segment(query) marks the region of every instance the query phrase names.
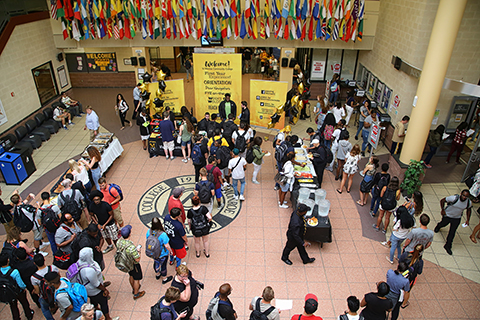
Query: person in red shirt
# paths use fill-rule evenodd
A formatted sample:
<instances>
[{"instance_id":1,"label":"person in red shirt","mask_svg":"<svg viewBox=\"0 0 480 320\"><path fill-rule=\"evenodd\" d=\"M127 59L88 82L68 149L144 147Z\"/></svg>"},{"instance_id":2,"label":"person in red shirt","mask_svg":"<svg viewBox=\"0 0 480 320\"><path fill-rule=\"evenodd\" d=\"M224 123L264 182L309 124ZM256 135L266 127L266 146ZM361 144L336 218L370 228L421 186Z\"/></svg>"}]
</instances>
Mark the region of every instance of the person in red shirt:
<instances>
[{"instance_id":1,"label":"person in red shirt","mask_svg":"<svg viewBox=\"0 0 480 320\"><path fill-rule=\"evenodd\" d=\"M185 189L183 186L175 187L168 201L168 212L170 212L172 208L178 208L181 210L180 221L183 225L185 224L186 216L183 204L180 198L181 198Z\"/></svg>"},{"instance_id":2,"label":"person in red shirt","mask_svg":"<svg viewBox=\"0 0 480 320\"><path fill-rule=\"evenodd\" d=\"M215 196L217 200L218 208L220 211L223 207L222 200L221 202L222 196L222 192L221 187L224 181L222 177L222 173L221 171L216 165L217 160L216 160L215 156L211 155L210 155L208 159L209 164L205 167L207 171L207 178L209 172L212 172L214 179L215 192Z\"/></svg>"},{"instance_id":3,"label":"person in red shirt","mask_svg":"<svg viewBox=\"0 0 480 320\"><path fill-rule=\"evenodd\" d=\"M305 296L305 300L304 311L302 314L297 314L292 316L291 320L323 320L322 318L313 314L318 308L318 298L313 294L310 293Z\"/></svg>"},{"instance_id":4,"label":"person in red shirt","mask_svg":"<svg viewBox=\"0 0 480 320\"><path fill-rule=\"evenodd\" d=\"M110 186L107 182L105 178L101 177L98 181L100 188L101 193L102 191L103 197L103 201L107 202L111 206L113 210L114 215L114 219L121 229L125 225L122 217L120 203L121 197L116 188Z\"/></svg>"}]
</instances>

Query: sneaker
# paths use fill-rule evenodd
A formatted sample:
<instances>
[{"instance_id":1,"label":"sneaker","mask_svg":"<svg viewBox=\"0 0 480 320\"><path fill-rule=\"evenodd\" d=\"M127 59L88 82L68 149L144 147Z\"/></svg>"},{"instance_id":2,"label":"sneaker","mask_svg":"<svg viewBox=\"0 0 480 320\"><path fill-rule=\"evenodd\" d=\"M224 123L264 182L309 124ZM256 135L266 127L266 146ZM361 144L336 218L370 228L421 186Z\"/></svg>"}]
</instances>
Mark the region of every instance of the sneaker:
<instances>
[{"instance_id":1,"label":"sneaker","mask_svg":"<svg viewBox=\"0 0 480 320\"><path fill-rule=\"evenodd\" d=\"M162 284L165 284L169 282L173 279L173 276L169 276L167 277L162 280Z\"/></svg>"},{"instance_id":2,"label":"sneaker","mask_svg":"<svg viewBox=\"0 0 480 320\"><path fill-rule=\"evenodd\" d=\"M113 250L113 245L108 245L105 250L102 251L103 254L105 254Z\"/></svg>"},{"instance_id":3,"label":"sneaker","mask_svg":"<svg viewBox=\"0 0 480 320\"><path fill-rule=\"evenodd\" d=\"M375 215L372 209L371 211L370 209L369 213L372 218L376 216Z\"/></svg>"},{"instance_id":4,"label":"sneaker","mask_svg":"<svg viewBox=\"0 0 480 320\"><path fill-rule=\"evenodd\" d=\"M42 249L48 246L50 246L50 242L42 242L42 243L39 248Z\"/></svg>"},{"instance_id":5,"label":"sneaker","mask_svg":"<svg viewBox=\"0 0 480 320\"><path fill-rule=\"evenodd\" d=\"M144 296L145 295L145 291L142 291L137 294L133 296L133 299L136 300Z\"/></svg>"},{"instance_id":6,"label":"sneaker","mask_svg":"<svg viewBox=\"0 0 480 320\"><path fill-rule=\"evenodd\" d=\"M428 169L432 168L432 165L428 164L425 164L426 168L430 168Z\"/></svg>"},{"instance_id":7,"label":"sneaker","mask_svg":"<svg viewBox=\"0 0 480 320\"><path fill-rule=\"evenodd\" d=\"M82 117L79 113L78 115L75 116L81 118Z\"/></svg>"},{"instance_id":8,"label":"sneaker","mask_svg":"<svg viewBox=\"0 0 480 320\"><path fill-rule=\"evenodd\" d=\"M245 199L244 195L240 195L239 198L239 200L244 201Z\"/></svg>"},{"instance_id":9,"label":"sneaker","mask_svg":"<svg viewBox=\"0 0 480 320\"><path fill-rule=\"evenodd\" d=\"M374 225L373 223L372 227L377 231L381 231L380 230L375 223Z\"/></svg>"},{"instance_id":10,"label":"sneaker","mask_svg":"<svg viewBox=\"0 0 480 320\"><path fill-rule=\"evenodd\" d=\"M240 198L236 195L234 195L234 199L237 200Z\"/></svg>"},{"instance_id":11,"label":"sneaker","mask_svg":"<svg viewBox=\"0 0 480 320\"><path fill-rule=\"evenodd\" d=\"M382 245L388 247L388 242L386 241L381 242Z\"/></svg>"},{"instance_id":12,"label":"sneaker","mask_svg":"<svg viewBox=\"0 0 480 320\"><path fill-rule=\"evenodd\" d=\"M278 206L281 208L282 208L286 209L290 207L289 206L284 204Z\"/></svg>"},{"instance_id":13,"label":"sneaker","mask_svg":"<svg viewBox=\"0 0 480 320\"><path fill-rule=\"evenodd\" d=\"M386 256L386 260L391 264L393 264L393 261L391 260L390 259L388 256Z\"/></svg>"},{"instance_id":14,"label":"sneaker","mask_svg":"<svg viewBox=\"0 0 480 320\"><path fill-rule=\"evenodd\" d=\"M75 125L75 123L71 122L67 123L70 125Z\"/></svg>"},{"instance_id":15,"label":"sneaker","mask_svg":"<svg viewBox=\"0 0 480 320\"><path fill-rule=\"evenodd\" d=\"M182 162L187 163L189 161L186 159L182 159Z\"/></svg>"},{"instance_id":16,"label":"sneaker","mask_svg":"<svg viewBox=\"0 0 480 320\"><path fill-rule=\"evenodd\" d=\"M386 231L385 229L381 231L383 232L381 233L386 234L387 229Z\"/></svg>"},{"instance_id":17,"label":"sneaker","mask_svg":"<svg viewBox=\"0 0 480 320\"><path fill-rule=\"evenodd\" d=\"M169 158L169 156L167 154L166 157L167 161Z\"/></svg>"},{"instance_id":18,"label":"sneaker","mask_svg":"<svg viewBox=\"0 0 480 320\"><path fill-rule=\"evenodd\" d=\"M355 140L358 140L358 136L355 136Z\"/></svg>"},{"instance_id":19,"label":"sneaker","mask_svg":"<svg viewBox=\"0 0 480 320\"><path fill-rule=\"evenodd\" d=\"M47 252L40 251L38 252L44 256L44 257L48 256L49 253Z\"/></svg>"},{"instance_id":20,"label":"sneaker","mask_svg":"<svg viewBox=\"0 0 480 320\"><path fill-rule=\"evenodd\" d=\"M324 169L327 170L331 172L333 172L333 167L328 167Z\"/></svg>"},{"instance_id":21,"label":"sneaker","mask_svg":"<svg viewBox=\"0 0 480 320\"><path fill-rule=\"evenodd\" d=\"M218 205L217 209L220 210L221 210L224 206L223 202L222 204Z\"/></svg>"},{"instance_id":22,"label":"sneaker","mask_svg":"<svg viewBox=\"0 0 480 320\"><path fill-rule=\"evenodd\" d=\"M276 186L274 188L275 191L279 190L279 188L280 187Z\"/></svg>"},{"instance_id":23,"label":"sneaker","mask_svg":"<svg viewBox=\"0 0 480 320\"><path fill-rule=\"evenodd\" d=\"M173 156L169 159L173 160L177 157Z\"/></svg>"},{"instance_id":24,"label":"sneaker","mask_svg":"<svg viewBox=\"0 0 480 320\"><path fill-rule=\"evenodd\" d=\"M62 127L66 130L69 130L66 125Z\"/></svg>"},{"instance_id":25,"label":"sneaker","mask_svg":"<svg viewBox=\"0 0 480 320\"><path fill-rule=\"evenodd\" d=\"M186 159L189 161L191 161L191 158L189 157Z\"/></svg>"},{"instance_id":26,"label":"sneaker","mask_svg":"<svg viewBox=\"0 0 480 320\"><path fill-rule=\"evenodd\" d=\"M286 205L287 204L287 200L284 200L283 204Z\"/></svg>"},{"instance_id":27,"label":"sneaker","mask_svg":"<svg viewBox=\"0 0 480 320\"><path fill-rule=\"evenodd\" d=\"M184 261L180 263L182 264L180 265L185 265L186 267L186 262Z\"/></svg>"},{"instance_id":28,"label":"sneaker","mask_svg":"<svg viewBox=\"0 0 480 320\"><path fill-rule=\"evenodd\" d=\"M252 183L256 184L260 184L261 183L255 180L252 180Z\"/></svg>"}]
</instances>

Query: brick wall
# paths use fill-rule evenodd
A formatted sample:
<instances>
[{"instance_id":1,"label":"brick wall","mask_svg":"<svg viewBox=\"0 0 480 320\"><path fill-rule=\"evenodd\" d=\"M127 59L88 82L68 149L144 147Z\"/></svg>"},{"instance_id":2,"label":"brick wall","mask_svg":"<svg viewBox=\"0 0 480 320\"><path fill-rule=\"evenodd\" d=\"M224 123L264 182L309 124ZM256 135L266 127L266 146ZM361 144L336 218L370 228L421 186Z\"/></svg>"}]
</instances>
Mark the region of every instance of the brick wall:
<instances>
[{"instance_id":1,"label":"brick wall","mask_svg":"<svg viewBox=\"0 0 480 320\"><path fill-rule=\"evenodd\" d=\"M138 80L135 79L135 72L119 72L117 73L70 73L70 77L73 88L113 88L134 87Z\"/></svg>"}]
</instances>

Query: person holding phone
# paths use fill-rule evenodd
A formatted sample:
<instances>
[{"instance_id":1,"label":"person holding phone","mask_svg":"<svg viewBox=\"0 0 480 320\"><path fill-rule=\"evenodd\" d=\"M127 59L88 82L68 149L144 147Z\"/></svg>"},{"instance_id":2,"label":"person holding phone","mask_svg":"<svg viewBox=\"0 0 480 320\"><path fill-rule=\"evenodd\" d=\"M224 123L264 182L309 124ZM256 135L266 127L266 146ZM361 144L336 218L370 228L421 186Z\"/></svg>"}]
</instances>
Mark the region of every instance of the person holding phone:
<instances>
[{"instance_id":1,"label":"person holding phone","mask_svg":"<svg viewBox=\"0 0 480 320\"><path fill-rule=\"evenodd\" d=\"M151 316L151 320L179 320L183 318L187 315L187 311L181 312L182 313L177 313L174 307L174 303L180 299L180 290L175 287L170 287L166 290L165 294L157 303L152 309ZM162 308L164 310L168 309L168 311L162 312Z\"/></svg>"},{"instance_id":2,"label":"person holding phone","mask_svg":"<svg viewBox=\"0 0 480 320\"><path fill-rule=\"evenodd\" d=\"M198 302L199 293L198 286L202 286L192 277L192 273L187 266L182 264L176 268L176 274L172 282L172 287L178 288L180 292L180 296L174 304L175 311L181 314L186 311L185 319L198 320L201 318L193 315L193 310Z\"/></svg>"}]
</instances>

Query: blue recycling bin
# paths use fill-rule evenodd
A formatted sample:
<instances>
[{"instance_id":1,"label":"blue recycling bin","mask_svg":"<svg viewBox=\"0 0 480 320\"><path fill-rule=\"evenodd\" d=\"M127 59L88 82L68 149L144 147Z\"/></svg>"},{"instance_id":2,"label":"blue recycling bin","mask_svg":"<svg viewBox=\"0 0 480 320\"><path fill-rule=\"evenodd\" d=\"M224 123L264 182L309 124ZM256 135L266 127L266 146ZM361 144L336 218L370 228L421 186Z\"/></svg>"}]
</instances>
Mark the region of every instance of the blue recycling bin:
<instances>
[{"instance_id":1,"label":"blue recycling bin","mask_svg":"<svg viewBox=\"0 0 480 320\"><path fill-rule=\"evenodd\" d=\"M22 160L21 154L16 153L4 152L0 157L0 169L7 185L19 185L28 178L27 172Z\"/></svg>"}]
</instances>

